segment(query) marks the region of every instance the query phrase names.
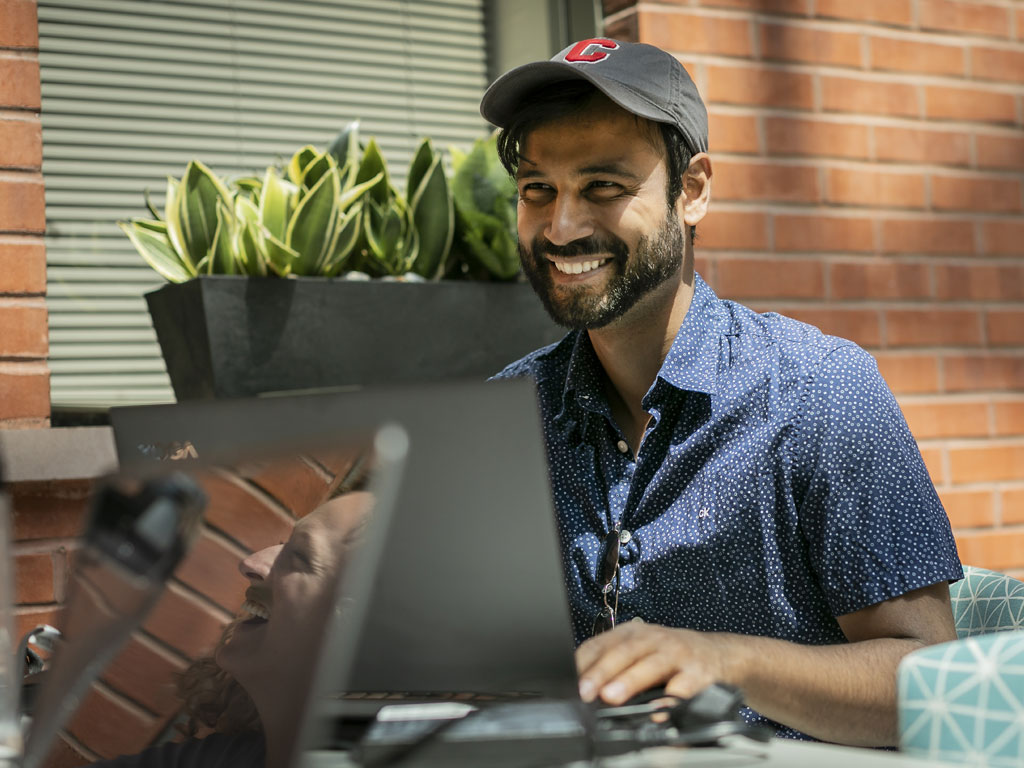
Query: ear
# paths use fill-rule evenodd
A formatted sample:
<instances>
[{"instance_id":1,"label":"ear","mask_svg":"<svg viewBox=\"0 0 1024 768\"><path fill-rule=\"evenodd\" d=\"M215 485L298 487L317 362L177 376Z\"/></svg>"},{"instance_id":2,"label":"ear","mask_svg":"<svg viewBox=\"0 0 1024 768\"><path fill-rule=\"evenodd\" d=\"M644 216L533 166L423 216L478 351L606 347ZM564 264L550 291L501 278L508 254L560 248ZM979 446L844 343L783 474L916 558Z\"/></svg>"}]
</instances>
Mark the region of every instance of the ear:
<instances>
[{"instance_id":1,"label":"ear","mask_svg":"<svg viewBox=\"0 0 1024 768\"><path fill-rule=\"evenodd\" d=\"M712 170L710 158L707 153L699 153L692 158L683 176L683 189L677 204L680 208L680 218L686 226L693 226L703 219L707 212L710 199Z\"/></svg>"}]
</instances>

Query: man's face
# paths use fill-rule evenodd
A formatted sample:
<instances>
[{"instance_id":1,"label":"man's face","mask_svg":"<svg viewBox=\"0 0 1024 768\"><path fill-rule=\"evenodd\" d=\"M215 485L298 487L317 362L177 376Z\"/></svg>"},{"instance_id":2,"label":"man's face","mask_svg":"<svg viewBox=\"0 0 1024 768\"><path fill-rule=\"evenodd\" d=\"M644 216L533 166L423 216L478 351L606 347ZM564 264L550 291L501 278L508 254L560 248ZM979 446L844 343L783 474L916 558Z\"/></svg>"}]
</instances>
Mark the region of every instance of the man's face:
<instances>
[{"instance_id":1,"label":"man's face","mask_svg":"<svg viewBox=\"0 0 1024 768\"><path fill-rule=\"evenodd\" d=\"M281 702L303 697L335 599L335 588L345 555L368 516L373 500L368 493L354 492L329 501L298 522L287 542L258 551L241 562L240 569L250 582L241 613L243 619L234 626L230 640L217 652L217 663L245 688L263 714L272 709L265 704L269 701Z\"/></svg>"},{"instance_id":2,"label":"man's face","mask_svg":"<svg viewBox=\"0 0 1024 768\"><path fill-rule=\"evenodd\" d=\"M681 272L685 241L677 211L667 206L667 175L662 142L656 127L601 99L584 113L542 125L526 137L517 174L519 250L524 272L555 322L573 328L601 328L623 316Z\"/></svg>"}]
</instances>

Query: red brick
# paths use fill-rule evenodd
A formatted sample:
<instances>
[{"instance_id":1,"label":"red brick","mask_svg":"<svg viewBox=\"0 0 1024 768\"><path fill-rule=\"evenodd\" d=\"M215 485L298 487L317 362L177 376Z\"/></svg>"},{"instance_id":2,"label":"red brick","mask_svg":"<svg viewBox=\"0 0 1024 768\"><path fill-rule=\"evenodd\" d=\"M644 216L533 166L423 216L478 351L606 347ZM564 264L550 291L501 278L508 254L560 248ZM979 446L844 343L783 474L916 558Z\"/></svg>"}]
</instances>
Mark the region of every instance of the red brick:
<instances>
[{"instance_id":1,"label":"red brick","mask_svg":"<svg viewBox=\"0 0 1024 768\"><path fill-rule=\"evenodd\" d=\"M864 125L786 117L766 116L763 121L767 155L797 155L867 159L869 152L869 127Z\"/></svg>"},{"instance_id":2,"label":"red brick","mask_svg":"<svg viewBox=\"0 0 1024 768\"><path fill-rule=\"evenodd\" d=\"M41 124L38 118L25 119L27 120L0 119L0 168L10 168L40 170L42 162L42 141Z\"/></svg>"},{"instance_id":3,"label":"red brick","mask_svg":"<svg viewBox=\"0 0 1024 768\"><path fill-rule=\"evenodd\" d=\"M1001 436L1024 436L1024 399L1014 399L1016 400L999 401L993 402L994 428L994 434Z\"/></svg>"},{"instance_id":4,"label":"red brick","mask_svg":"<svg viewBox=\"0 0 1024 768\"><path fill-rule=\"evenodd\" d=\"M937 264L934 268L936 288L936 297L941 300L960 300L1003 301L1024 300L1024 266L959 265Z\"/></svg>"},{"instance_id":5,"label":"red brick","mask_svg":"<svg viewBox=\"0 0 1024 768\"><path fill-rule=\"evenodd\" d=\"M618 40L628 42L639 42L637 26L637 14L634 8L628 15L604 24L604 36ZM632 0L624 0L623 5L631 5Z\"/></svg>"},{"instance_id":6,"label":"red brick","mask_svg":"<svg viewBox=\"0 0 1024 768\"><path fill-rule=\"evenodd\" d=\"M952 221L945 219L885 219L882 223L882 235L883 251L887 253L954 253L969 254L974 251L974 236L972 223L968 221Z\"/></svg>"},{"instance_id":7,"label":"red brick","mask_svg":"<svg viewBox=\"0 0 1024 768\"><path fill-rule=\"evenodd\" d=\"M324 502L332 490L335 478L324 470L302 459L296 458L280 459L240 468L240 474L268 494L285 510L291 512L291 516L295 518L304 516ZM289 532L293 521L285 520ZM279 530L287 538L288 533ZM261 548L267 544L259 544Z\"/></svg>"},{"instance_id":8,"label":"red brick","mask_svg":"<svg viewBox=\"0 0 1024 768\"><path fill-rule=\"evenodd\" d=\"M925 85L924 89L925 105L925 114L927 118L950 119L977 122L1006 123L1013 124L1016 120L1016 105L1014 95L998 91L984 90L977 86L969 88L957 88L935 85Z\"/></svg>"},{"instance_id":9,"label":"red brick","mask_svg":"<svg viewBox=\"0 0 1024 768\"><path fill-rule=\"evenodd\" d=\"M290 535L293 524L288 515L275 503L258 490L238 478L218 473L203 474L201 484L208 498L208 503L204 514L206 522L238 543L249 552L262 549L287 539Z\"/></svg>"},{"instance_id":10,"label":"red brick","mask_svg":"<svg viewBox=\"0 0 1024 768\"><path fill-rule=\"evenodd\" d=\"M864 218L838 217L815 215L795 215L781 214L775 216L774 222L775 236L775 250L780 251L817 252L874 252L874 224L872 220Z\"/></svg>"},{"instance_id":11,"label":"red brick","mask_svg":"<svg viewBox=\"0 0 1024 768\"><path fill-rule=\"evenodd\" d=\"M55 742L53 747L43 762L43 768L78 768L92 764L95 759L95 755L79 752L80 745L76 746L69 743L71 738L62 732Z\"/></svg>"},{"instance_id":12,"label":"red brick","mask_svg":"<svg viewBox=\"0 0 1024 768\"><path fill-rule=\"evenodd\" d=\"M830 168L827 173L827 201L836 204L856 205L889 208L923 208L926 203L926 198L924 178L918 174L893 173L868 170L841 168Z\"/></svg>"},{"instance_id":13,"label":"red brick","mask_svg":"<svg viewBox=\"0 0 1024 768\"><path fill-rule=\"evenodd\" d=\"M976 177L932 175L932 203L935 208L941 210L968 210L1001 213L1016 212L1021 210L1021 188L1019 180L999 177Z\"/></svg>"},{"instance_id":14,"label":"red brick","mask_svg":"<svg viewBox=\"0 0 1024 768\"><path fill-rule=\"evenodd\" d=\"M723 211L712 206L709 215L699 223L697 246L701 249L752 250L763 251L768 249L767 234L767 216L761 213L747 212Z\"/></svg>"},{"instance_id":15,"label":"red brick","mask_svg":"<svg viewBox=\"0 0 1024 768\"><path fill-rule=\"evenodd\" d=\"M909 84L882 80L870 80L858 78L821 75L822 108L826 111L916 117L920 115L919 94L917 86Z\"/></svg>"},{"instance_id":16,"label":"red brick","mask_svg":"<svg viewBox=\"0 0 1024 768\"><path fill-rule=\"evenodd\" d=\"M921 449L921 455L933 485L939 485L944 484L943 451L939 449Z\"/></svg>"},{"instance_id":17,"label":"red brick","mask_svg":"<svg viewBox=\"0 0 1024 768\"><path fill-rule=\"evenodd\" d=\"M989 443L983 445L949 449L953 484L961 484L985 482L1018 481L1024 477L1024 443L1015 442Z\"/></svg>"},{"instance_id":18,"label":"red brick","mask_svg":"<svg viewBox=\"0 0 1024 768\"><path fill-rule=\"evenodd\" d=\"M178 710L182 705L175 692L175 675L186 667L186 663L145 638L133 635L102 675L103 681L113 690L140 705L153 714L167 716Z\"/></svg>"},{"instance_id":19,"label":"red brick","mask_svg":"<svg viewBox=\"0 0 1024 768\"><path fill-rule=\"evenodd\" d=\"M48 418L50 412L49 389L49 374L44 363L0 363L0 421L8 419L41 418Z\"/></svg>"},{"instance_id":20,"label":"red brick","mask_svg":"<svg viewBox=\"0 0 1024 768\"><path fill-rule=\"evenodd\" d=\"M1024 310L1011 310L999 311L991 310L986 313L986 331L989 344L993 346L1024 346Z\"/></svg>"},{"instance_id":21,"label":"red brick","mask_svg":"<svg viewBox=\"0 0 1024 768\"><path fill-rule=\"evenodd\" d=\"M766 60L778 60L853 67L862 66L861 35L853 33L832 31L827 28L796 27L790 24L762 23L758 34L760 45L761 57Z\"/></svg>"},{"instance_id":22,"label":"red brick","mask_svg":"<svg viewBox=\"0 0 1024 768\"><path fill-rule=\"evenodd\" d=\"M924 310L886 310L886 344L893 347L908 346L967 346L980 345L982 341L980 317L978 312L966 310L951 310L928 309Z\"/></svg>"},{"instance_id":23,"label":"red brick","mask_svg":"<svg viewBox=\"0 0 1024 768\"><path fill-rule=\"evenodd\" d=\"M706 7L735 8L748 10L760 13L770 13L807 16L807 0L698 0L697 4Z\"/></svg>"},{"instance_id":24,"label":"red brick","mask_svg":"<svg viewBox=\"0 0 1024 768\"><path fill-rule=\"evenodd\" d=\"M1017 83L1024 82L1024 51L1001 48L987 48L971 47L971 76L975 79L1006 81Z\"/></svg>"},{"instance_id":25,"label":"red brick","mask_svg":"<svg viewBox=\"0 0 1024 768\"><path fill-rule=\"evenodd\" d=\"M832 263L829 268L830 298L839 300L860 299L917 299L930 297L929 272L926 264L907 264L889 261L875 262L846 262Z\"/></svg>"},{"instance_id":26,"label":"red brick","mask_svg":"<svg viewBox=\"0 0 1024 768\"><path fill-rule=\"evenodd\" d=\"M814 108L813 79L809 74L751 66L731 66L709 65L706 100L710 103L720 103L747 104L772 107L810 110Z\"/></svg>"},{"instance_id":27,"label":"red brick","mask_svg":"<svg viewBox=\"0 0 1024 768\"><path fill-rule=\"evenodd\" d=\"M35 232L42 233L45 229L45 205L43 178L38 174L26 174L22 175L8 174L0 179L0 231L15 232Z\"/></svg>"},{"instance_id":28,"label":"red brick","mask_svg":"<svg viewBox=\"0 0 1024 768\"><path fill-rule=\"evenodd\" d=\"M999 530L982 532L960 533L956 536L957 546L961 561L974 566L1000 571L1020 567L1024 560L1024 531L1014 530Z\"/></svg>"},{"instance_id":29,"label":"red brick","mask_svg":"<svg viewBox=\"0 0 1024 768\"><path fill-rule=\"evenodd\" d=\"M994 514L994 494L992 490L947 489L939 491L940 499L945 509L953 529L983 527L993 525L995 519Z\"/></svg>"},{"instance_id":30,"label":"red brick","mask_svg":"<svg viewBox=\"0 0 1024 768\"><path fill-rule=\"evenodd\" d=\"M68 538L77 537L83 529L93 485L92 481L63 481L54 483L48 482L17 483L9 487L13 510L13 537L15 541L29 541L56 538Z\"/></svg>"},{"instance_id":31,"label":"red brick","mask_svg":"<svg viewBox=\"0 0 1024 768\"><path fill-rule=\"evenodd\" d=\"M884 352L880 352L875 356L879 369L888 386L895 394L922 393L930 393L939 391L938 362L934 355L911 354Z\"/></svg>"},{"instance_id":32,"label":"red brick","mask_svg":"<svg viewBox=\"0 0 1024 768\"><path fill-rule=\"evenodd\" d=\"M190 658L198 658L211 652L230 618L229 614L209 604L175 583L170 583L142 627L159 640Z\"/></svg>"},{"instance_id":33,"label":"red brick","mask_svg":"<svg viewBox=\"0 0 1024 768\"><path fill-rule=\"evenodd\" d=\"M712 153L726 152L756 154L760 151L757 127L757 118L751 115L739 115L716 112L710 112L709 117L709 139L710 149Z\"/></svg>"},{"instance_id":34,"label":"red brick","mask_svg":"<svg viewBox=\"0 0 1024 768\"><path fill-rule=\"evenodd\" d=\"M31 239L24 237L0 237L0 294L44 294L46 289L46 249L41 237Z\"/></svg>"},{"instance_id":35,"label":"red brick","mask_svg":"<svg viewBox=\"0 0 1024 768\"><path fill-rule=\"evenodd\" d=\"M988 423L988 405L982 402L941 401L933 400L928 402L902 403L902 410L914 437L918 440L942 438L957 438L984 437L989 434Z\"/></svg>"},{"instance_id":36,"label":"red brick","mask_svg":"<svg viewBox=\"0 0 1024 768\"><path fill-rule=\"evenodd\" d=\"M936 165L967 166L970 161L970 138L968 134L955 132L924 129L914 129L885 126L874 126L875 156L880 160Z\"/></svg>"},{"instance_id":37,"label":"red brick","mask_svg":"<svg viewBox=\"0 0 1024 768\"><path fill-rule=\"evenodd\" d=\"M19 48L38 49L38 27L36 7L38 0L0 0L0 16L3 20L0 30L0 48Z\"/></svg>"},{"instance_id":38,"label":"red brick","mask_svg":"<svg viewBox=\"0 0 1024 768\"><path fill-rule=\"evenodd\" d=\"M666 50L682 50L688 54L707 53L718 55L749 57L753 54L750 23L747 19L730 16L710 16L700 12L679 11L665 12L653 10L640 10L638 14L639 40Z\"/></svg>"},{"instance_id":39,"label":"red brick","mask_svg":"<svg viewBox=\"0 0 1024 768\"><path fill-rule=\"evenodd\" d=\"M52 554L48 553L19 554L14 557L15 597L16 603L22 605L51 603L55 601L54 563Z\"/></svg>"},{"instance_id":40,"label":"red brick","mask_svg":"<svg viewBox=\"0 0 1024 768\"><path fill-rule=\"evenodd\" d=\"M943 360L944 383L946 392L961 392L972 391L976 392L1010 390L1008 391L1024 391L1024 357L1012 355L973 354L975 355L946 355Z\"/></svg>"},{"instance_id":41,"label":"red brick","mask_svg":"<svg viewBox=\"0 0 1024 768\"><path fill-rule=\"evenodd\" d=\"M961 76L965 74L965 53L962 46L921 42L917 40L884 36L872 36L870 43L870 57L871 67L876 70L885 70Z\"/></svg>"},{"instance_id":42,"label":"red brick","mask_svg":"<svg viewBox=\"0 0 1024 768\"><path fill-rule=\"evenodd\" d=\"M5 55L0 51L0 105L6 108L16 108L39 111L41 102L39 63L35 57L25 58Z\"/></svg>"},{"instance_id":43,"label":"red brick","mask_svg":"<svg viewBox=\"0 0 1024 768\"><path fill-rule=\"evenodd\" d=\"M48 333L46 305L41 300L20 300L16 303L6 302L0 298L0 340L0 357L38 359L45 358L48 352Z\"/></svg>"},{"instance_id":44,"label":"red brick","mask_svg":"<svg viewBox=\"0 0 1024 768\"><path fill-rule=\"evenodd\" d=\"M861 309L818 309L798 307L791 307L779 311L791 317L814 326L826 333L853 341L861 346L869 348L879 346L881 337L878 311Z\"/></svg>"},{"instance_id":45,"label":"red brick","mask_svg":"<svg viewBox=\"0 0 1024 768\"><path fill-rule=\"evenodd\" d=\"M913 15L911 0L861 0L854 2L847 0L816 0L815 11L817 16L848 19L894 25L907 26L913 24Z\"/></svg>"},{"instance_id":46,"label":"red brick","mask_svg":"<svg viewBox=\"0 0 1024 768\"><path fill-rule=\"evenodd\" d=\"M69 723L68 732L87 748L103 757L112 757L124 754L135 754L147 746L160 729L162 722L143 712L112 693L94 686L85 697L83 703Z\"/></svg>"},{"instance_id":47,"label":"red brick","mask_svg":"<svg viewBox=\"0 0 1024 768\"><path fill-rule=\"evenodd\" d=\"M820 200L817 169L812 166L801 166L756 162L720 161L714 164L714 194L718 200L760 200L776 202L799 202L812 203Z\"/></svg>"},{"instance_id":48,"label":"red brick","mask_svg":"<svg viewBox=\"0 0 1024 768\"><path fill-rule=\"evenodd\" d=\"M982 252L986 254L1020 256L1024 255L1024 220L1016 219L993 220L982 222L982 233L984 244Z\"/></svg>"},{"instance_id":49,"label":"red brick","mask_svg":"<svg viewBox=\"0 0 1024 768\"><path fill-rule=\"evenodd\" d=\"M1010 11L1007 7L973 0L964 1L952 0L919 0L919 23L922 28L951 32L962 35L971 32L1000 37L1008 37L1010 28Z\"/></svg>"},{"instance_id":50,"label":"red brick","mask_svg":"<svg viewBox=\"0 0 1024 768\"><path fill-rule=\"evenodd\" d=\"M818 260L784 260L776 258L758 259L722 259L717 262L717 291L725 298L745 299L753 297L762 298L819 298L823 296L823 265Z\"/></svg>"},{"instance_id":51,"label":"red brick","mask_svg":"<svg viewBox=\"0 0 1024 768\"><path fill-rule=\"evenodd\" d=\"M1024 171L1024 137L1017 135L1008 136L1000 135L977 134L976 141L978 165L983 168L989 168Z\"/></svg>"},{"instance_id":52,"label":"red brick","mask_svg":"<svg viewBox=\"0 0 1024 768\"><path fill-rule=\"evenodd\" d=\"M1002 520L1004 524L1015 524L1024 523L1024 488L1009 489L1005 488L1000 490L1000 503L1002 511Z\"/></svg>"},{"instance_id":53,"label":"red brick","mask_svg":"<svg viewBox=\"0 0 1024 768\"><path fill-rule=\"evenodd\" d=\"M246 555L241 551L208 531L201 534L190 552L179 566L175 574L182 582L233 614L241 604L244 591L248 585L248 581L242 576L238 569L239 562Z\"/></svg>"}]
</instances>

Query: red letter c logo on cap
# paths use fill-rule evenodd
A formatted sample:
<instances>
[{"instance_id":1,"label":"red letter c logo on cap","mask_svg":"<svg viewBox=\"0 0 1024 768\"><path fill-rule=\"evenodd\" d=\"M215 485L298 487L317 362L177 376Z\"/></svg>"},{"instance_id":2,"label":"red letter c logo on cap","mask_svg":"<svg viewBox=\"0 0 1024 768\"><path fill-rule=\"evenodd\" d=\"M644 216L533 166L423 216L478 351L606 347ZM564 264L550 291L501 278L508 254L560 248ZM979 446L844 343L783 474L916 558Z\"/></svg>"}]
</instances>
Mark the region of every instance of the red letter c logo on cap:
<instances>
[{"instance_id":1,"label":"red letter c logo on cap","mask_svg":"<svg viewBox=\"0 0 1024 768\"><path fill-rule=\"evenodd\" d=\"M577 42L564 58L565 62L582 63L593 63L603 60L609 56L608 52L620 47L614 40L603 38L597 38ZM595 48L599 50L589 50Z\"/></svg>"}]
</instances>

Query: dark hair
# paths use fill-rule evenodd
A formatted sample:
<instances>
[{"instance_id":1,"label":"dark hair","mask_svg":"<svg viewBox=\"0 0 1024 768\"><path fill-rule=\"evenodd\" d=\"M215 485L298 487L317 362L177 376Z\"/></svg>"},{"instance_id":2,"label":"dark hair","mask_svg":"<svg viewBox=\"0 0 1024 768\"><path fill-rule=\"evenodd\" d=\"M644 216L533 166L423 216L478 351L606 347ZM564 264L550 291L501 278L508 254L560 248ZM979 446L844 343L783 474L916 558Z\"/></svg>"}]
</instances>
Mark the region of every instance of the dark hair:
<instances>
[{"instance_id":1,"label":"dark hair","mask_svg":"<svg viewBox=\"0 0 1024 768\"><path fill-rule=\"evenodd\" d=\"M542 86L526 96L512 121L498 133L497 148L500 161L508 173L514 177L521 158L521 149L530 133L540 126L583 111L593 103L602 93L586 80L573 79ZM666 192L669 207L674 206L683 190L682 178L694 154L680 130L669 123L647 121L649 125L658 126L664 149L668 180ZM696 239L695 226L690 226L691 241ZM639 126L644 118L634 116Z\"/></svg>"}]
</instances>

